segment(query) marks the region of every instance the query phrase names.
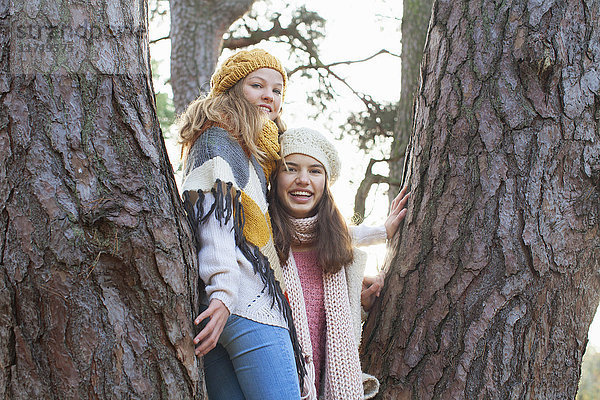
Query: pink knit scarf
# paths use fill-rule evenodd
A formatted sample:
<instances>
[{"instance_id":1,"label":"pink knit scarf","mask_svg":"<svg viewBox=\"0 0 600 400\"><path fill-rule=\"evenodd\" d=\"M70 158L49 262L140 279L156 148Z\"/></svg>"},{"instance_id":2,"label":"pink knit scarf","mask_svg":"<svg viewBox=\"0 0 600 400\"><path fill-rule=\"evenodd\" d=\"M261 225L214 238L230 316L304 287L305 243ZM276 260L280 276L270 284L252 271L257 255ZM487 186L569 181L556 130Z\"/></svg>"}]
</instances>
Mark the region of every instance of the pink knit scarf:
<instances>
[{"instance_id":1,"label":"pink knit scarf","mask_svg":"<svg viewBox=\"0 0 600 400\"><path fill-rule=\"evenodd\" d=\"M291 222L294 229L294 236L292 239L293 244L297 245L313 243L316 239L316 233L318 217L318 213L317 215L311 217L303 218L291 218Z\"/></svg>"},{"instance_id":2,"label":"pink knit scarf","mask_svg":"<svg viewBox=\"0 0 600 400\"><path fill-rule=\"evenodd\" d=\"M355 340L345 270L341 269L337 274L323 274L324 296L324 305L326 316L326 352L323 394L324 399L342 399L355 400L363 398L362 376L357 345ZM302 289L293 255L291 253L283 270L284 280L286 284L294 321L301 346L306 361L308 374L302 392L302 398L316 400L316 389L314 385L315 374L310 335ZM316 223L318 216L293 221L294 225L301 228L296 232L301 243L305 244L315 240Z\"/></svg>"}]
</instances>

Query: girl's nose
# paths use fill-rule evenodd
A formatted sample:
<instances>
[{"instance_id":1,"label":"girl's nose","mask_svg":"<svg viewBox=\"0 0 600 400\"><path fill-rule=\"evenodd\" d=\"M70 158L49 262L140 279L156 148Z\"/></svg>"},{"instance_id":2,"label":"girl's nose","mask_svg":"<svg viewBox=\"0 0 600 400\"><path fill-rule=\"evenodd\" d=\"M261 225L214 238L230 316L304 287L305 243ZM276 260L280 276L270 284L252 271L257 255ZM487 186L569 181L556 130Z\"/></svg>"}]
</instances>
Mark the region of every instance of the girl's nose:
<instances>
[{"instance_id":1,"label":"girl's nose","mask_svg":"<svg viewBox=\"0 0 600 400\"><path fill-rule=\"evenodd\" d=\"M296 179L298 183L308 184L308 175L306 172L302 171L301 171L297 174Z\"/></svg>"},{"instance_id":2,"label":"girl's nose","mask_svg":"<svg viewBox=\"0 0 600 400\"><path fill-rule=\"evenodd\" d=\"M273 95L267 90L265 90L262 95L262 98L265 100L269 101L273 101Z\"/></svg>"}]
</instances>

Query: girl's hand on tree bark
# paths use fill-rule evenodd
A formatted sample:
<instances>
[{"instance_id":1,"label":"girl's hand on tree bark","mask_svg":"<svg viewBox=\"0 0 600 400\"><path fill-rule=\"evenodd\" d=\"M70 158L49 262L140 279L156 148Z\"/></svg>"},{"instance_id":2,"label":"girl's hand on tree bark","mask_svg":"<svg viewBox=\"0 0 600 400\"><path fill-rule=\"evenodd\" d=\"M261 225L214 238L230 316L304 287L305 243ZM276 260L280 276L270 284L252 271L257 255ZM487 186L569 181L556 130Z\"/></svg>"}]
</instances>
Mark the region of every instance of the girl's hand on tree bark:
<instances>
[{"instance_id":1,"label":"girl's hand on tree bark","mask_svg":"<svg viewBox=\"0 0 600 400\"><path fill-rule=\"evenodd\" d=\"M361 305L364 310L368 312L372 307L377 297L379 297L382 288L384 283L384 273L380 273L376 276L366 276L363 278L361 294Z\"/></svg>"},{"instance_id":2,"label":"girl's hand on tree bark","mask_svg":"<svg viewBox=\"0 0 600 400\"><path fill-rule=\"evenodd\" d=\"M407 194L407 186L404 186L397 196L392 202L390 207L390 211L387 219L384 224L386 231L387 239L392 239L397 230L401 221L403 220L408 210L405 207L409 197L411 193L409 191Z\"/></svg>"},{"instance_id":3,"label":"girl's hand on tree bark","mask_svg":"<svg viewBox=\"0 0 600 400\"><path fill-rule=\"evenodd\" d=\"M223 330L230 313L229 311L222 301L216 299L212 299L209 304L208 308L204 311L195 319L194 324L199 325L205 318L210 318L206 325L194 339L194 344L197 345L195 352L196 356L204 356L215 347Z\"/></svg>"}]
</instances>

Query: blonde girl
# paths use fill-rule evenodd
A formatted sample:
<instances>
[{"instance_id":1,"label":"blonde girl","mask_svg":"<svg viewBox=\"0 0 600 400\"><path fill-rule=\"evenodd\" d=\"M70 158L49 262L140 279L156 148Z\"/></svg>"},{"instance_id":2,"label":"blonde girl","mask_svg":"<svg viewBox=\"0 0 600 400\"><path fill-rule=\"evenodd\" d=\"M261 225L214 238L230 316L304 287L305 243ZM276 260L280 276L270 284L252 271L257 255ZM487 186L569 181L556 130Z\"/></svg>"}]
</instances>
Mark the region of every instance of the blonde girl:
<instances>
[{"instance_id":1,"label":"blonde girl","mask_svg":"<svg viewBox=\"0 0 600 400\"><path fill-rule=\"evenodd\" d=\"M241 51L228 58L217 70L211 79L211 90L208 96L195 100L181 117L180 134L184 165L183 199L194 233L198 252L199 274L205 285L204 309L193 322L202 328L195 338L196 354L203 357L209 399L300 399L299 388L305 374L304 366L288 302L283 294L285 290L281 269L273 241L266 198L267 180L279 157L278 135L284 128L279 117L287 83L286 73L278 59L261 49Z\"/></svg>"}]
</instances>

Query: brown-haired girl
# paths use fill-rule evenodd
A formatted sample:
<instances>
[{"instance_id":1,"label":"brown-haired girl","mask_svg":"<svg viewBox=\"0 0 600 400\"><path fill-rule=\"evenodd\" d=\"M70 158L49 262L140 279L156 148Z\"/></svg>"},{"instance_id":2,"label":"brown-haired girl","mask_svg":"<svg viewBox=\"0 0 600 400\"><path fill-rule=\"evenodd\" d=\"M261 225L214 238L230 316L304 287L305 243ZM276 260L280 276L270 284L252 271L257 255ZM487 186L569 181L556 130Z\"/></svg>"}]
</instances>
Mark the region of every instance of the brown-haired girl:
<instances>
[{"instance_id":1,"label":"brown-haired girl","mask_svg":"<svg viewBox=\"0 0 600 400\"><path fill-rule=\"evenodd\" d=\"M287 130L280 138L283 159L273 176L269 199L276 247L283 266L283 272L293 316L306 363L307 375L301 392L304 399L357 399L370 398L376 394L379 384L375 378L362 373L358 353L361 330L361 300L366 307L372 304L373 297L378 295L376 290L368 288L361 293L366 255L353 247L353 240L368 244L392 236L406 213L405 205L408 197L404 188L394 201L385 227L356 230L351 234L333 200L329 187L336 179L340 168L339 156L333 145L318 132L307 128Z\"/></svg>"}]
</instances>

